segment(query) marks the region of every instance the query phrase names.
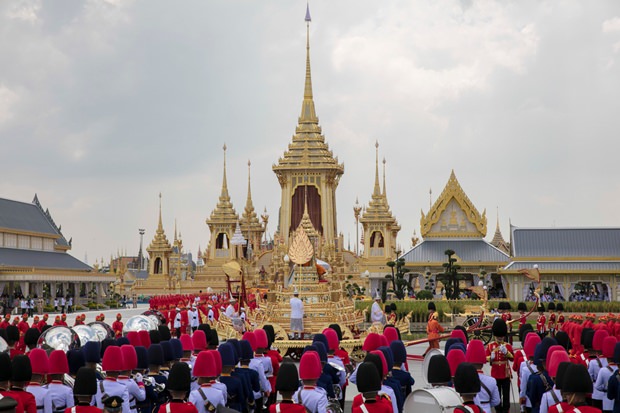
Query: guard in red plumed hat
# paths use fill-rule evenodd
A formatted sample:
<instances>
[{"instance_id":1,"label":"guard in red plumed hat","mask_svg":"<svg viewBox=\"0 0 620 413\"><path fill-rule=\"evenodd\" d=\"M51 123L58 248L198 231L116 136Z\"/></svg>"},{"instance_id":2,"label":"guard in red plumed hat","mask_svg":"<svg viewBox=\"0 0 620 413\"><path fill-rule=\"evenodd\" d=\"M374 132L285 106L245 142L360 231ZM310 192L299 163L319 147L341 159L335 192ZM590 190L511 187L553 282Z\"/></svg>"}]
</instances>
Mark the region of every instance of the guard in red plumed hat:
<instances>
[{"instance_id":1,"label":"guard in red plumed hat","mask_svg":"<svg viewBox=\"0 0 620 413\"><path fill-rule=\"evenodd\" d=\"M120 337L122 336L124 324L121 320L122 316L119 312L116 316L116 321L113 322L112 327L113 330L116 338Z\"/></svg>"},{"instance_id":2,"label":"guard in red plumed hat","mask_svg":"<svg viewBox=\"0 0 620 413\"><path fill-rule=\"evenodd\" d=\"M129 397L126 385L118 382L118 376L125 368L123 355L120 347L111 345L106 348L102 361L102 368L106 373L106 377L97 388L97 392L95 396L95 400L97 407L103 409L104 405L102 399L104 394L108 397L118 396L123 398L123 405L122 412L130 412Z\"/></svg>"},{"instance_id":3,"label":"guard in red plumed hat","mask_svg":"<svg viewBox=\"0 0 620 413\"><path fill-rule=\"evenodd\" d=\"M32 374L30 381L24 389L25 391L34 395L37 406L43 406L46 408L52 409L51 398L47 397L48 389L45 380L49 370L49 365L47 353L43 349L37 348L33 348L28 354L30 361Z\"/></svg>"},{"instance_id":4,"label":"guard in red plumed hat","mask_svg":"<svg viewBox=\"0 0 620 413\"><path fill-rule=\"evenodd\" d=\"M322 367L318 353L314 351L306 351L301 358L299 366L299 376L303 383L303 387L296 393L295 400L300 400L305 407L310 411L319 411L321 406L327 408L327 401L326 392L322 389L317 388L316 384L318 379L321 375Z\"/></svg>"},{"instance_id":5,"label":"guard in red plumed hat","mask_svg":"<svg viewBox=\"0 0 620 413\"><path fill-rule=\"evenodd\" d=\"M220 389L214 386L217 375L217 370L216 361L214 358L214 352L210 351L204 351L199 354L194 363L194 369L193 374L198 380L199 388L192 391L189 396L189 402L197 406L205 405L207 412L211 411L211 406L216 407L220 404L224 405L228 402L224 398L223 394Z\"/></svg>"},{"instance_id":6,"label":"guard in red plumed hat","mask_svg":"<svg viewBox=\"0 0 620 413\"><path fill-rule=\"evenodd\" d=\"M61 404L55 406L58 410L74 406L74 401L72 395L72 388L64 384L63 379L64 374L69 374L69 370L68 361L65 352L61 350L54 350L49 354L48 361L48 378L50 381L47 386L48 390L48 397L53 400L62 401L63 403L54 403L57 404Z\"/></svg>"},{"instance_id":7,"label":"guard in red plumed hat","mask_svg":"<svg viewBox=\"0 0 620 413\"><path fill-rule=\"evenodd\" d=\"M487 359L483 342L479 340L475 339L469 342L466 353L466 362L473 364L477 370L480 380L484 385L481 390L477 397L478 404L482 407L485 413L491 413L491 406L496 406L500 404L499 392L497 384L494 378L484 374L481 367L486 363ZM490 395L485 390L484 386L489 387Z\"/></svg>"}]
</instances>

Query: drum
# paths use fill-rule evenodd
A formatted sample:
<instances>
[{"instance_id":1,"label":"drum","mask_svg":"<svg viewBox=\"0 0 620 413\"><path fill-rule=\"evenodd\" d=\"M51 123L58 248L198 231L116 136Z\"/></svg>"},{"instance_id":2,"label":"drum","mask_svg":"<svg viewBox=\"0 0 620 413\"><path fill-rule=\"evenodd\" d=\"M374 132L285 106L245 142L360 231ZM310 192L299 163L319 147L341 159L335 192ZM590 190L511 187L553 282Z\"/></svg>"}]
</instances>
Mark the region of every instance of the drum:
<instances>
[{"instance_id":1,"label":"drum","mask_svg":"<svg viewBox=\"0 0 620 413\"><path fill-rule=\"evenodd\" d=\"M158 329L158 324L149 316L141 315L137 315L129 318L124 325L123 330L124 335L130 331L139 331L144 330L149 331Z\"/></svg>"},{"instance_id":2,"label":"drum","mask_svg":"<svg viewBox=\"0 0 620 413\"><path fill-rule=\"evenodd\" d=\"M94 330L97 337L98 341L102 342L106 338L114 339L115 335L111 327L105 322L96 321L88 324L88 326Z\"/></svg>"},{"instance_id":3,"label":"drum","mask_svg":"<svg viewBox=\"0 0 620 413\"><path fill-rule=\"evenodd\" d=\"M435 387L426 389L415 389L409 395L405 401L403 411L407 413L415 412L434 413L443 413L452 412L454 408L463 404L462 400L459 394L451 387Z\"/></svg>"}]
</instances>

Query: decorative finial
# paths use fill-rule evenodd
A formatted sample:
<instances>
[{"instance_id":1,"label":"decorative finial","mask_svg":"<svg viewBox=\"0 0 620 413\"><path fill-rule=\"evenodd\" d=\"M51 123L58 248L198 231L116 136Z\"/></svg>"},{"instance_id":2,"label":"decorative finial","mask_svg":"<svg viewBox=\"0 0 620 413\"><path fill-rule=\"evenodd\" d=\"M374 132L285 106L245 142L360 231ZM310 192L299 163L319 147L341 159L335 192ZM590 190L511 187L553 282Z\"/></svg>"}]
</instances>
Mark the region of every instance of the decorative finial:
<instances>
[{"instance_id":1,"label":"decorative finial","mask_svg":"<svg viewBox=\"0 0 620 413\"><path fill-rule=\"evenodd\" d=\"M429 188L429 212L432 207L432 188Z\"/></svg>"},{"instance_id":2,"label":"decorative finial","mask_svg":"<svg viewBox=\"0 0 620 413\"><path fill-rule=\"evenodd\" d=\"M386 160L384 156L383 161L383 197L386 198Z\"/></svg>"}]
</instances>

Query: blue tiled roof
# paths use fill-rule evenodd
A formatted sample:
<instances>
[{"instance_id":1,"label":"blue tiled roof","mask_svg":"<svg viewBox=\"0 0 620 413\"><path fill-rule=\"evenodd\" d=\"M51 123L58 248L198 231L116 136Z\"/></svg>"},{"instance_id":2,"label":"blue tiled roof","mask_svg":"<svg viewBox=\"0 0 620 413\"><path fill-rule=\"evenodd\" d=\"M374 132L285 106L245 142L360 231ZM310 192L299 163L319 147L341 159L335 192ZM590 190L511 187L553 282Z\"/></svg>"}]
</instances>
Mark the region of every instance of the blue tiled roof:
<instances>
[{"instance_id":1,"label":"blue tiled roof","mask_svg":"<svg viewBox=\"0 0 620 413\"><path fill-rule=\"evenodd\" d=\"M406 262L445 262L446 258L445 251L449 249L454 251L462 262L488 262L507 263L510 256L482 239L429 239L422 242L407 252L402 256Z\"/></svg>"},{"instance_id":2,"label":"blue tiled roof","mask_svg":"<svg viewBox=\"0 0 620 413\"><path fill-rule=\"evenodd\" d=\"M28 268L32 267L37 268L62 269L88 271L92 270L91 267L70 255L64 252L57 252L37 251L20 249L4 248L0 248L0 266L24 267Z\"/></svg>"},{"instance_id":3,"label":"blue tiled roof","mask_svg":"<svg viewBox=\"0 0 620 413\"><path fill-rule=\"evenodd\" d=\"M570 271L598 270L609 271L618 271L620 274L620 261L554 261L550 262L530 261L513 261L504 267L504 270L511 270L530 269L537 264L539 269L543 274L545 270L554 271L561 271L565 270Z\"/></svg>"},{"instance_id":4,"label":"blue tiled roof","mask_svg":"<svg viewBox=\"0 0 620 413\"><path fill-rule=\"evenodd\" d=\"M0 198L0 228L6 228L14 230L24 231L48 234L58 235L58 233L48 220L45 215L37 205L31 203L27 203Z\"/></svg>"},{"instance_id":5,"label":"blue tiled roof","mask_svg":"<svg viewBox=\"0 0 620 413\"><path fill-rule=\"evenodd\" d=\"M512 249L515 257L620 257L620 228L524 228L512 227Z\"/></svg>"}]
</instances>

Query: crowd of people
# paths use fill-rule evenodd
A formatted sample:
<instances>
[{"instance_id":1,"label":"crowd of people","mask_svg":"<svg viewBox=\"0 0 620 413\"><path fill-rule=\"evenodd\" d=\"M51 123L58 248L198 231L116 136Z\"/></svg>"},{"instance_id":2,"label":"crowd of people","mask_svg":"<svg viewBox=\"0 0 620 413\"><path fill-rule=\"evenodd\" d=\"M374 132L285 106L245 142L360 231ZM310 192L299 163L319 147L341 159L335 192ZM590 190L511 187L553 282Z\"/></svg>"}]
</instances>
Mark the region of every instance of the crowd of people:
<instances>
[{"instance_id":1,"label":"crowd of people","mask_svg":"<svg viewBox=\"0 0 620 413\"><path fill-rule=\"evenodd\" d=\"M245 413L279 412L335 412L343 409L347 386L355 385L360 394L353 399L352 412L403 412L415 382L408 370L407 350L396 327L387 324L381 333L368 333L362 343L363 361L356 366L341 345L342 335L339 325L334 324L314 335L302 353L298 364L280 354L276 347L274 326L269 325L243 333L242 338L221 341L209 322L211 312L216 305L222 313L240 311L240 307L233 298L209 295L159 297L150 302L154 309L169 309L164 321L153 331L126 331L120 313L111 325L115 338L89 342L77 349L46 351L37 347L39 336L54 325L67 326L66 317L61 316L51 325L46 315L30 324L27 312L16 325L9 314L0 324L0 335L8 345L8 351L0 354L0 410L31 413L95 413L105 410L111 413L207 413L226 408ZM431 386L452 388L461 395L463 404L455 409L462 413L509 413L511 403L519 403L526 413L553 413L620 412L620 378L617 365L620 361L620 321L612 314L596 318L594 314L564 316L561 305L539 306L536 328L525 321L529 313L525 303L519 303L517 318L521 348L512 345L512 315L508 302L501 305L492 326L493 339L485 346L481 340L469 340L465 328L458 326L447 335L438 320L435 304L428 304L429 351L438 348L440 340L446 339L443 355L435 351L430 356L427 380ZM190 312L207 310L196 327L173 322L182 311ZM513 374L518 376L519 397L510 396ZM490 365L490 376L482 373L484 365ZM77 314L76 325L84 322L83 314ZM96 321L107 322L101 313Z\"/></svg>"}]
</instances>

